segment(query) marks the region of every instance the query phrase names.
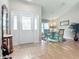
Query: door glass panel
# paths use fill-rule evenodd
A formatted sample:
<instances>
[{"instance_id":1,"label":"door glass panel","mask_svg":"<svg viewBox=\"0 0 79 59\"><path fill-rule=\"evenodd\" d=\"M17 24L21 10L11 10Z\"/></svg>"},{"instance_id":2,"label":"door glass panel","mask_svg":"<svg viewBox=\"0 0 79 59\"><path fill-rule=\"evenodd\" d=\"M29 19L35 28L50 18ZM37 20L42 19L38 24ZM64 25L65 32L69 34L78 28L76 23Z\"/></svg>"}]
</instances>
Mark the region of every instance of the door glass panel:
<instances>
[{"instance_id":1,"label":"door glass panel","mask_svg":"<svg viewBox=\"0 0 79 59\"><path fill-rule=\"evenodd\" d=\"M13 25L15 31L16 29L17 31L17 16L14 16L14 27Z\"/></svg>"},{"instance_id":2,"label":"door glass panel","mask_svg":"<svg viewBox=\"0 0 79 59\"><path fill-rule=\"evenodd\" d=\"M33 28L31 27L32 21L32 17L28 17L22 16L22 29L25 30L31 30Z\"/></svg>"},{"instance_id":3,"label":"door glass panel","mask_svg":"<svg viewBox=\"0 0 79 59\"><path fill-rule=\"evenodd\" d=\"M34 22L35 20L34 24L35 22L35 30L37 30L37 19L36 16Z\"/></svg>"}]
</instances>

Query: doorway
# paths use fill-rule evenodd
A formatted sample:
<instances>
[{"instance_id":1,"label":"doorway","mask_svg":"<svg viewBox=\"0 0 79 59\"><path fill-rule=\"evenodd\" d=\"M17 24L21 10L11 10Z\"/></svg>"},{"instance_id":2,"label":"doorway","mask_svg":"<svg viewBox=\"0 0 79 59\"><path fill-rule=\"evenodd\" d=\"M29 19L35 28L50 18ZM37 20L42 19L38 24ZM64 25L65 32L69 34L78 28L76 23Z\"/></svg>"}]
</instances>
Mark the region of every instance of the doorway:
<instances>
[{"instance_id":1,"label":"doorway","mask_svg":"<svg viewBox=\"0 0 79 59\"><path fill-rule=\"evenodd\" d=\"M11 21L11 26L13 37L14 46L15 45L27 43L33 43L37 41L39 41L39 30L38 25L39 27L39 20L38 22L39 18L38 16L29 15L25 14L20 13L22 14L20 14L16 13L18 14L14 13L16 14L12 14Z\"/></svg>"}]
</instances>

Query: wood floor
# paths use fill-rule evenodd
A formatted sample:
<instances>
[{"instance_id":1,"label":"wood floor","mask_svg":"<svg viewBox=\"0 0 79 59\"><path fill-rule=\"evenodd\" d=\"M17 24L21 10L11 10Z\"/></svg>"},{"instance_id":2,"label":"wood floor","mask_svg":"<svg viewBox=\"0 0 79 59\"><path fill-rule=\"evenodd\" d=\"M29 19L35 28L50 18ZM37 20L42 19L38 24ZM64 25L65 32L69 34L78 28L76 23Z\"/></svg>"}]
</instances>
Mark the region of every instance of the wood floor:
<instances>
[{"instance_id":1,"label":"wood floor","mask_svg":"<svg viewBox=\"0 0 79 59\"><path fill-rule=\"evenodd\" d=\"M15 47L14 52L12 55L13 59L79 59L79 42L76 42L72 40L67 40L69 41L58 43L48 42L42 41L42 43L40 44L26 44L20 45Z\"/></svg>"}]
</instances>

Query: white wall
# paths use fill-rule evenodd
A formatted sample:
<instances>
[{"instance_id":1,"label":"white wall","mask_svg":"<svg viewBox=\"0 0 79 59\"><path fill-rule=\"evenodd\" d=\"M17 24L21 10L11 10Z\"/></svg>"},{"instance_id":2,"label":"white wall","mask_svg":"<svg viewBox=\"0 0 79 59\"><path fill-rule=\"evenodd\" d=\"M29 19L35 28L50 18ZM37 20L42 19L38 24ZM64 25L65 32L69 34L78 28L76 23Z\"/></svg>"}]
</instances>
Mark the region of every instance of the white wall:
<instances>
[{"instance_id":1,"label":"white wall","mask_svg":"<svg viewBox=\"0 0 79 59\"><path fill-rule=\"evenodd\" d=\"M43 18L46 18L44 19L49 18L47 19L52 18L58 16L60 16L66 12L74 5L79 1L77 0L72 0L72 3L71 0L48 0L50 1L44 0L45 1L47 2L42 6L44 7L43 14ZM43 3L44 3L44 2L43 1Z\"/></svg>"},{"instance_id":2,"label":"white wall","mask_svg":"<svg viewBox=\"0 0 79 59\"><path fill-rule=\"evenodd\" d=\"M41 7L36 5L25 3L18 1L10 1L10 7L11 13L18 14L18 15L21 14L21 13L27 15L25 14L30 14L34 16L38 16L37 17L39 16L38 23L38 30L33 33L35 33L34 36L35 37L34 42L39 42L40 38L40 27L41 15ZM14 41L14 45L17 45L17 43L15 43L16 41L19 42L18 38L17 40ZM30 37L31 37L29 33L27 32ZM39 34L39 36L36 35ZM28 38L28 40L29 40L29 39Z\"/></svg>"},{"instance_id":3,"label":"white wall","mask_svg":"<svg viewBox=\"0 0 79 59\"><path fill-rule=\"evenodd\" d=\"M75 23L79 23L79 2L77 2L72 8L65 13L60 17L60 21L65 20L69 20L70 25L71 24L77 22ZM66 29L65 30L65 33L64 38L71 39L73 39L74 35L73 35L71 30L68 28L70 26L64 26L62 27L62 26L60 27Z\"/></svg>"},{"instance_id":4,"label":"white wall","mask_svg":"<svg viewBox=\"0 0 79 59\"><path fill-rule=\"evenodd\" d=\"M79 1L79 0L34 0L30 2L36 4L43 6L41 7L43 7L43 11L42 14L43 12L43 17L44 19L48 19L53 17L62 15L64 13L70 9L75 3ZM27 1L25 0L21 0L25 2Z\"/></svg>"},{"instance_id":5,"label":"white wall","mask_svg":"<svg viewBox=\"0 0 79 59\"><path fill-rule=\"evenodd\" d=\"M0 0L0 48L1 46L1 7L4 3L8 8L8 0ZM0 59L1 59L1 48L0 50Z\"/></svg>"}]
</instances>

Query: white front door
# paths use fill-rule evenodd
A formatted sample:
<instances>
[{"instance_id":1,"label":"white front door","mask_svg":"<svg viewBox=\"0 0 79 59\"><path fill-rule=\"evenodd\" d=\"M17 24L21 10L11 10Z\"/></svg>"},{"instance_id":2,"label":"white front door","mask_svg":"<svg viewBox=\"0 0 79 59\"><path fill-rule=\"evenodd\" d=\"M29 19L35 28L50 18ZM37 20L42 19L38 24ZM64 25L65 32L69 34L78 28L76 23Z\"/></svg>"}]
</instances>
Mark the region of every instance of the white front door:
<instances>
[{"instance_id":1,"label":"white front door","mask_svg":"<svg viewBox=\"0 0 79 59\"><path fill-rule=\"evenodd\" d=\"M31 16L19 16L21 17L20 20L20 35L21 39L20 37L20 43L33 43L34 39L33 41L34 38L34 34L33 36L34 33L33 28L34 27L33 22L33 17Z\"/></svg>"},{"instance_id":2,"label":"white front door","mask_svg":"<svg viewBox=\"0 0 79 59\"><path fill-rule=\"evenodd\" d=\"M13 37L13 44L15 45L27 43L33 43L35 38L37 39L38 35L37 37L38 33L36 36L36 33L34 33L39 31L36 31L33 29L37 27L33 24L35 24L34 19L34 17L33 16L23 15L13 14L11 18L12 22L11 20L11 25Z\"/></svg>"}]
</instances>

